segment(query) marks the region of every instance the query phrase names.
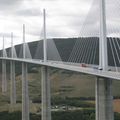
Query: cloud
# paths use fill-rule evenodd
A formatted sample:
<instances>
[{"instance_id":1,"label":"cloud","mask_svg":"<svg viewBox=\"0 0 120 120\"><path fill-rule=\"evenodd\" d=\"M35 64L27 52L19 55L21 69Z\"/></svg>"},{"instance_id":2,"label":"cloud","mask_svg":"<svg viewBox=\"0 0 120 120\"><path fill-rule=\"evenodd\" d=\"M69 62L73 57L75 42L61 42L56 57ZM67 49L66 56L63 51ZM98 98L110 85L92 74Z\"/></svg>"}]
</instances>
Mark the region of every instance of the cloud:
<instances>
[{"instance_id":1,"label":"cloud","mask_svg":"<svg viewBox=\"0 0 120 120\"><path fill-rule=\"evenodd\" d=\"M39 9L35 9L31 8L32 9L23 9L15 12L16 15L21 16L27 16L25 17L32 16L38 16L42 15L41 11Z\"/></svg>"},{"instance_id":2,"label":"cloud","mask_svg":"<svg viewBox=\"0 0 120 120\"><path fill-rule=\"evenodd\" d=\"M21 1L19 0L0 0L0 4L1 6L6 5L15 4Z\"/></svg>"},{"instance_id":3,"label":"cloud","mask_svg":"<svg viewBox=\"0 0 120 120\"><path fill-rule=\"evenodd\" d=\"M44 2L45 1L49 2L49 1L53 2L51 1L57 1L55 0L40 0Z\"/></svg>"},{"instance_id":4,"label":"cloud","mask_svg":"<svg viewBox=\"0 0 120 120\"><path fill-rule=\"evenodd\" d=\"M24 0L0 0L0 9L6 10L7 9L14 6L14 7L21 4L23 1Z\"/></svg>"},{"instance_id":5,"label":"cloud","mask_svg":"<svg viewBox=\"0 0 120 120\"><path fill-rule=\"evenodd\" d=\"M18 41L22 41L22 24L26 24L26 37L27 41L30 41L39 39L41 34L43 22L43 14L42 9L46 7L47 19L46 17L47 27L47 33L48 37L72 37L84 35L96 35L99 31L99 1L97 0L0 0L0 31L1 33L5 33L6 39L10 39L9 33L12 32L17 36L15 42L18 43ZM113 30L118 32L120 28L119 17L120 13L119 4L118 4L116 3L120 1L116 0L115 4L112 4L113 0L112 1L106 4L107 10L107 17L108 21L107 28L110 35L113 35L110 30L110 29L114 28L115 29Z\"/></svg>"}]
</instances>

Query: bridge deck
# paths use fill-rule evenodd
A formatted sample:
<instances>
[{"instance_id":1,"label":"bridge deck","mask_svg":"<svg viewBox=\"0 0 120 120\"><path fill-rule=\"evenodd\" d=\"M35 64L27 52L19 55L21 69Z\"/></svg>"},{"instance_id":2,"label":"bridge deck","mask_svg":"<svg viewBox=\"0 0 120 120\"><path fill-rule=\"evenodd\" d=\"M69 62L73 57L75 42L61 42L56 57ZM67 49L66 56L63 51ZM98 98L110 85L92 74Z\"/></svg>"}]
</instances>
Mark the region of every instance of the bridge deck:
<instances>
[{"instance_id":1,"label":"bridge deck","mask_svg":"<svg viewBox=\"0 0 120 120\"><path fill-rule=\"evenodd\" d=\"M1 61L3 58L3 60L7 60L12 61L10 60L14 61L23 62L34 64L45 66L47 66L61 69L68 70L75 72L79 72L81 73L93 75L95 76L108 78L116 80L120 80L120 73L118 72L108 71L104 71L92 68L84 67L77 66L65 64L66 63L58 62L59 63L52 61L44 62L39 60L29 59L12 58L0 57Z\"/></svg>"}]
</instances>

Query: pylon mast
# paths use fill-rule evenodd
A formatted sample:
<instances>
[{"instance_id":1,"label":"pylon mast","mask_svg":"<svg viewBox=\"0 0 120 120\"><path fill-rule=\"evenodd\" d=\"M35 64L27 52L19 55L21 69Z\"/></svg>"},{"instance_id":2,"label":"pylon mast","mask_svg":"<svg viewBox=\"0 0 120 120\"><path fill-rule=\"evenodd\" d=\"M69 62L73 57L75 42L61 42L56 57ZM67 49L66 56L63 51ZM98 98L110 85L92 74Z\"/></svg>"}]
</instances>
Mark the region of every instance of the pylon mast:
<instances>
[{"instance_id":1,"label":"pylon mast","mask_svg":"<svg viewBox=\"0 0 120 120\"><path fill-rule=\"evenodd\" d=\"M100 51L99 52L100 56L99 54L100 58L99 56L99 62L100 68L102 68L104 70L108 70L108 59L107 44L106 29L106 12L105 8L106 10L105 4L105 0L100 0L100 39L99 46L100 50L99 48Z\"/></svg>"}]
</instances>

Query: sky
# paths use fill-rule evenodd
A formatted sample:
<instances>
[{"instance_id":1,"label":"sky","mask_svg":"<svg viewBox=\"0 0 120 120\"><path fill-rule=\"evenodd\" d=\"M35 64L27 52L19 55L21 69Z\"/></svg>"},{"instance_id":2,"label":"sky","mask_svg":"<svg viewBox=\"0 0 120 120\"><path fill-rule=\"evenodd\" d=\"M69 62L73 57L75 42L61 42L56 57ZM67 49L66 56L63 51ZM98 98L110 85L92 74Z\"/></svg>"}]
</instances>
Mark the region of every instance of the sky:
<instances>
[{"instance_id":1,"label":"sky","mask_svg":"<svg viewBox=\"0 0 120 120\"><path fill-rule=\"evenodd\" d=\"M43 35L43 11L44 7L46 9L47 37L53 38L58 37L77 37L81 35L81 34L96 35L99 29L99 12L98 7L99 0L0 0L0 38L1 44L4 36L5 42L5 47L6 47L10 46L11 40L10 36L12 31L14 35L14 44L18 44L22 42L22 30L23 24L25 24L26 30L26 42L39 40ZM108 22L112 27L113 23L115 27L116 25L116 31L119 31L120 24L119 23L119 17L114 17L114 19L118 22L111 21L109 18ZM108 16L114 15L114 16L119 13L115 12L114 13L114 9L109 9ZM112 1L110 4L109 2L107 3L109 7L113 6ZM109 35L110 35L114 34L111 31ZM2 44L1 45L0 43L0 49L2 46ZM116 4L117 6L117 1Z\"/></svg>"}]
</instances>

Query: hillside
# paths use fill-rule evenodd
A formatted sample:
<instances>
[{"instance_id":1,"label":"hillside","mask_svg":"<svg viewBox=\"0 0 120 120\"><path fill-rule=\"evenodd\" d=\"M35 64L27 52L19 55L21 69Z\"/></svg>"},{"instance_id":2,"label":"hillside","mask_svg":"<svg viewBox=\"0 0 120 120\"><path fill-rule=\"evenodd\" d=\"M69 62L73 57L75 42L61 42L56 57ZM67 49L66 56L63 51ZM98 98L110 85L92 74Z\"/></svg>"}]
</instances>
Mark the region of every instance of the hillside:
<instances>
[{"instance_id":1,"label":"hillside","mask_svg":"<svg viewBox=\"0 0 120 120\"><path fill-rule=\"evenodd\" d=\"M85 38L86 37L82 38L60 38L48 39L47 42L48 47L47 48L48 58L46 59L51 60L53 60L58 61L56 60L61 60L65 62L73 62L80 63L97 64L99 63L99 38L95 37L89 37ZM115 66L115 64L118 66L120 66L119 60L120 56L120 39L118 38L107 38L108 48L108 64L111 66ZM43 59L43 41L41 40L42 41L37 41L29 43L28 42L29 49L30 47L30 52L32 56L33 59ZM22 57L22 46L20 45L16 45L15 48L17 53L17 57ZM10 50L8 47L7 52L8 56L10 56ZM26 52L28 53L27 50ZM115 57L115 61L114 60ZM114 62L116 61L116 63Z\"/></svg>"},{"instance_id":2,"label":"hillside","mask_svg":"<svg viewBox=\"0 0 120 120\"><path fill-rule=\"evenodd\" d=\"M87 57L82 57L82 62L81 59L80 58L84 52L80 52L86 50L85 54L86 56L91 54L91 50L94 50L95 54L94 57L91 58L91 63L88 64L97 64L98 64L99 60L99 47L98 49L99 43L99 39L96 37L88 38L90 37L87 38L66 38L48 39L47 44L52 47L50 48L50 47L47 48L48 56L48 60L56 60L54 56L57 54L51 54L52 52L54 53L54 48L51 52L51 50L53 46L58 51L62 61L71 62L78 62L76 63L83 62L86 63L90 60L87 60ZM52 74L51 78L52 88L53 95L60 95L58 94L65 96L67 95L71 97L77 97L75 96L82 97L80 96L85 97L94 96L95 82L94 84L95 78L92 76L86 75L82 75L77 73L67 72L69 71L56 70L52 69ZM30 52L32 56L33 59L43 59L43 41L41 40L42 41L37 41L28 43L29 49L30 47ZM30 92L31 91L36 91L39 89L40 85L40 83L36 83L41 79L38 80L37 74L38 72L33 70L32 68L38 69L37 68L37 66L29 64L28 69L29 73L32 73L33 77L29 74L30 81L29 79ZM111 48L111 42L113 47L114 46L116 46L113 50L114 54L116 51L117 49L118 53L120 53L119 49L120 41L118 38L107 38L108 42L108 55L109 65L114 66L114 62L112 53ZM15 46L17 57L22 57L22 46L20 45ZM20 76L21 74L21 64L18 62L16 62L16 76ZM114 93L115 96L120 96L119 91L119 82L115 82L114 84L115 88ZM9 67L10 62L7 62L7 65L8 79L10 78L9 75L10 68ZM119 62L117 59L118 56L115 53L116 62L116 63L119 67ZM8 56L10 57L10 48L8 48L7 51ZM33 75L34 72L37 75ZM29 93L34 95L36 95L33 93ZM22 83L18 82L19 85ZM71 57L71 56L74 58L73 60ZM114 41L116 42L113 43L113 40ZM94 59L94 63L93 63L93 59ZM21 89L17 90L20 91L20 90ZM1 72L1 68L0 70Z\"/></svg>"},{"instance_id":3,"label":"hillside","mask_svg":"<svg viewBox=\"0 0 120 120\"><path fill-rule=\"evenodd\" d=\"M70 71L61 70L53 68L52 67L50 71L51 89L51 102L52 106L55 105L72 105L81 109L82 108L81 112L85 110L83 109L84 107L86 111L92 109L92 112L95 108L94 102L95 96L95 79L97 79L93 76L79 73L75 73ZM93 60L94 58L94 64L98 64L99 55L99 51L98 46L99 45L98 38L70 38L66 39L53 39L55 46L51 42L51 40L48 40L48 44L52 46L57 49L62 60L63 61L74 62L82 62L87 63L89 61L87 57L83 57L82 61L79 59L82 55L82 51L83 51L87 50L85 55L87 56L87 54L91 55L91 52L94 48L94 53L96 49L96 52L94 56L95 57L91 57L89 64L93 64ZM41 77L40 66L33 65L29 64L28 67L28 82L29 86L30 108L30 112L33 114L38 115L41 110ZM22 90L21 79L21 64L18 62L16 62L16 79L17 99L17 103L11 110L10 101L10 74L9 76L10 70L10 64L8 60L7 63L7 69L8 91L6 95L3 95L0 90L0 109L1 115L3 111L9 111L10 114L12 110L19 111L21 111ZM32 57L32 58L37 59L43 59L43 41L38 42L37 40L36 42L28 43ZM114 97L120 98L120 81L113 81L113 93ZM112 57L112 52L110 49L110 39L108 39L108 48L109 65L114 65L114 63ZM53 48L51 52L49 48L48 51L48 60L60 60L53 56L56 55ZM119 99L114 101L114 108L115 112L120 112L118 105L120 103ZM18 57L22 57L21 50L21 45L20 45L15 46L15 47ZM8 56L10 56L10 50L8 47L7 52ZM117 50L119 50L117 42L115 43ZM87 48L89 44L91 47ZM114 47L114 52L116 52L116 50ZM119 66L119 62L117 62L118 67ZM85 46L83 47L84 44L86 44L86 48ZM70 58L72 56L74 59ZM114 57L117 59L117 56ZM39 116L38 120L41 117ZM119 43L119 39L117 39ZM113 43L112 41L112 45L114 45ZM0 66L0 70L1 72L1 68ZM0 73L0 77L1 79L1 75ZM76 46L77 44L77 47L73 47ZM39 48L36 47L39 46ZM1 80L0 83L1 85ZM68 116L71 114L67 115Z\"/></svg>"},{"instance_id":4,"label":"hillside","mask_svg":"<svg viewBox=\"0 0 120 120\"><path fill-rule=\"evenodd\" d=\"M96 78L94 76L77 73L75 73L68 71L61 70L55 69L53 69L52 68L50 77L51 81L51 91L52 97L63 97L61 98L70 97L90 97L94 98L95 94L95 80ZM31 100L38 99L39 99L40 102L41 92L41 77L40 68L36 68L40 71L35 73L30 72L28 76L29 84L29 92L30 98ZM17 75L19 76L16 76L17 94L17 97L18 101L21 101L21 82L21 75ZM113 84L113 92L114 96L120 96L120 82L118 81L114 81ZM9 93L10 91L8 87L7 100L9 100ZM9 79L9 75L7 78ZM9 84L8 82L8 85L10 88ZM0 93L1 95L1 91ZM3 97L4 99L4 96ZM5 98L6 100L6 97Z\"/></svg>"},{"instance_id":5,"label":"hillside","mask_svg":"<svg viewBox=\"0 0 120 120\"><path fill-rule=\"evenodd\" d=\"M57 104L71 104L77 106L83 107L85 109L80 110L79 113L85 110L85 111L90 110L94 111L94 104L88 101L90 100L94 100L95 94L95 80L96 78L90 75L81 74L79 73L75 73L68 71L61 70L55 69L51 69L50 77L51 83L51 92L52 96L51 97L51 101L52 105ZM31 69L28 75L28 78L30 103L30 113L33 114L33 118L31 118L31 120L36 117L37 115L39 120L40 118L39 114L38 114L41 109L41 77L40 68L38 67L39 68L34 67L34 71L33 74ZM21 111L21 99L22 101L21 92L22 91L21 88L22 88L21 83L21 75L17 75L16 78L17 98L17 103L12 109L9 103L10 101L10 83L8 83L9 89L8 87L8 92L6 95L2 95L0 90L0 112L2 115L3 111L7 111L6 112L8 111L7 115L12 114L14 114L14 113L10 111ZM120 83L119 81L115 81L113 85L113 92L114 96L119 97L120 95ZM114 109L115 111L120 113L120 110L118 106L119 102L119 99L114 101ZM64 111L64 113L66 117L67 117L72 114L65 114L68 111ZM60 118L61 114L56 117ZM18 117L18 114L15 114L15 116ZM3 115L3 119L4 118L7 116ZM21 114L20 113L19 118L21 118ZM72 113L75 112L74 110ZM54 114L56 113L54 112L53 112ZM92 114L92 112L89 113ZM9 118L13 116L9 115L11 116Z\"/></svg>"}]
</instances>

